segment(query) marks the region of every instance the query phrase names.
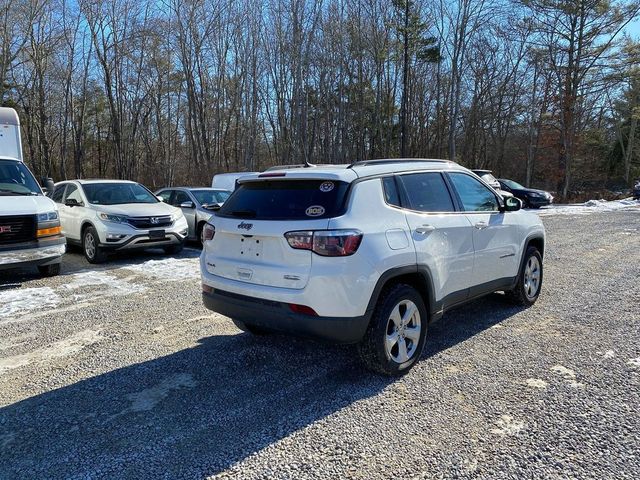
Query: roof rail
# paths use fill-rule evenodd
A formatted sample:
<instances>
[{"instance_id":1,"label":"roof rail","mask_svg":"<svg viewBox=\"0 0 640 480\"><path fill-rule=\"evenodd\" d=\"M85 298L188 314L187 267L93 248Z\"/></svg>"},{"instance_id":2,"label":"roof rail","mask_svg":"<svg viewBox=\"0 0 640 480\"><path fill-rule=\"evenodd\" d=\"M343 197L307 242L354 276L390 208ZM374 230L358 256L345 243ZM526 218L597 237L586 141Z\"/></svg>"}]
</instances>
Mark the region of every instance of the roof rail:
<instances>
[{"instance_id":1,"label":"roof rail","mask_svg":"<svg viewBox=\"0 0 640 480\"><path fill-rule=\"evenodd\" d=\"M454 163L450 161L442 159L426 159L404 158L400 158L398 159L384 159L364 160L356 161L350 164L347 168L352 168L356 166L360 166L381 165L397 163L425 162Z\"/></svg>"}]
</instances>

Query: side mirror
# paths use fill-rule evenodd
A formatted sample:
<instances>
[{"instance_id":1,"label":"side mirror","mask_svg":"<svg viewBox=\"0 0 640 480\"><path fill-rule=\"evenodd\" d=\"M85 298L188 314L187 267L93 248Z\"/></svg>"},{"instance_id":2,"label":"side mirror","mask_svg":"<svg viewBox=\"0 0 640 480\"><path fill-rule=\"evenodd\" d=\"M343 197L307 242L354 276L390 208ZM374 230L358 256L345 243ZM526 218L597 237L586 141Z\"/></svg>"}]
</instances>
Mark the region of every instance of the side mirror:
<instances>
[{"instance_id":1,"label":"side mirror","mask_svg":"<svg viewBox=\"0 0 640 480\"><path fill-rule=\"evenodd\" d=\"M222 207L222 203L213 203L211 204L203 204L202 207L208 210L217 211Z\"/></svg>"},{"instance_id":2,"label":"side mirror","mask_svg":"<svg viewBox=\"0 0 640 480\"><path fill-rule=\"evenodd\" d=\"M193 209L195 206L193 202L191 201L187 201L180 204L180 208Z\"/></svg>"},{"instance_id":3,"label":"side mirror","mask_svg":"<svg viewBox=\"0 0 640 480\"><path fill-rule=\"evenodd\" d=\"M507 197L504 199L505 211L509 212L510 211L517 211L521 209L522 207L522 201L519 199L515 197Z\"/></svg>"},{"instance_id":4,"label":"side mirror","mask_svg":"<svg viewBox=\"0 0 640 480\"><path fill-rule=\"evenodd\" d=\"M70 207L79 206L83 206L83 203L75 199L66 199L65 201L65 205Z\"/></svg>"},{"instance_id":5,"label":"side mirror","mask_svg":"<svg viewBox=\"0 0 640 480\"><path fill-rule=\"evenodd\" d=\"M43 177L41 181L41 185L43 188L44 192L48 195L52 194L55 187L54 188L54 183L52 178L48 177Z\"/></svg>"}]
</instances>

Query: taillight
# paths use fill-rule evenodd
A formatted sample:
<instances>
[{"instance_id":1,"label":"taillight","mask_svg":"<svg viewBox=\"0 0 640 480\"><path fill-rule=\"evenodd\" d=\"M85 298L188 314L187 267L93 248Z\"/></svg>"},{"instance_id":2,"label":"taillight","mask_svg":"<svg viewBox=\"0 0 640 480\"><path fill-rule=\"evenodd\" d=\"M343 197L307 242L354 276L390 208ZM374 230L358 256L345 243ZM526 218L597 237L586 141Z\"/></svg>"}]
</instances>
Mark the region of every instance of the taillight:
<instances>
[{"instance_id":1,"label":"taillight","mask_svg":"<svg viewBox=\"0 0 640 480\"><path fill-rule=\"evenodd\" d=\"M319 255L332 257L337 256L348 256L354 254L357 250L362 240L363 234L358 230L320 230L318 231L300 231L288 232L284 235L290 246L295 249L299 249L310 250Z\"/></svg>"},{"instance_id":2,"label":"taillight","mask_svg":"<svg viewBox=\"0 0 640 480\"><path fill-rule=\"evenodd\" d=\"M209 223L205 223L202 233L202 239L203 243L205 241L212 240L215 234L215 227Z\"/></svg>"},{"instance_id":3,"label":"taillight","mask_svg":"<svg viewBox=\"0 0 640 480\"><path fill-rule=\"evenodd\" d=\"M295 313L313 316L318 316L318 314L310 307L305 305L293 304L289 304L290 310Z\"/></svg>"}]
</instances>

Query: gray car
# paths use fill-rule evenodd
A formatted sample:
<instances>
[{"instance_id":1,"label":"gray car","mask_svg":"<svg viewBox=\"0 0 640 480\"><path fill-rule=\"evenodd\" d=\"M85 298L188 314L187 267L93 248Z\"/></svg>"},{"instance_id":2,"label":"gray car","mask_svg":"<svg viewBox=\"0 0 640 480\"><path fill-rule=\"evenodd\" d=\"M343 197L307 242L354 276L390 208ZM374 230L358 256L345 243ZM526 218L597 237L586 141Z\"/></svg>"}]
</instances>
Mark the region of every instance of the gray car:
<instances>
[{"instance_id":1,"label":"gray car","mask_svg":"<svg viewBox=\"0 0 640 480\"><path fill-rule=\"evenodd\" d=\"M187 221L189 229L188 239L200 241L202 229L205 223L211 216L215 208L223 203L230 196L232 192L226 190L203 187L168 187L158 190L155 194L166 203L181 209Z\"/></svg>"}]
</instances>

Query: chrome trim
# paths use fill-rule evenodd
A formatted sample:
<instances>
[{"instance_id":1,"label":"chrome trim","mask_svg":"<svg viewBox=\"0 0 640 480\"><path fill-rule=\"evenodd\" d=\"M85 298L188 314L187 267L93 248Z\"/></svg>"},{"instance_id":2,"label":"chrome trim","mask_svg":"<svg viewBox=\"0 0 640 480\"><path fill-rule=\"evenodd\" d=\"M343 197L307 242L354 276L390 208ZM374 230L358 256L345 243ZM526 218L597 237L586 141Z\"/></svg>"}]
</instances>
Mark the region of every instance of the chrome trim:
<instances>
[{"instance_id":1,"label":"chrome trim","mask_svg":"<svg viewBox=\"0 0 640 480\"><path fill-rule=\"evenodd\" d=\"M50 258L62 256L66 251L66 244L61 245L58 245L36 248L11 251L6 251L0 252L0 265L17 264L40 260L44 260Z\"/></svg>"}]
</instances>

